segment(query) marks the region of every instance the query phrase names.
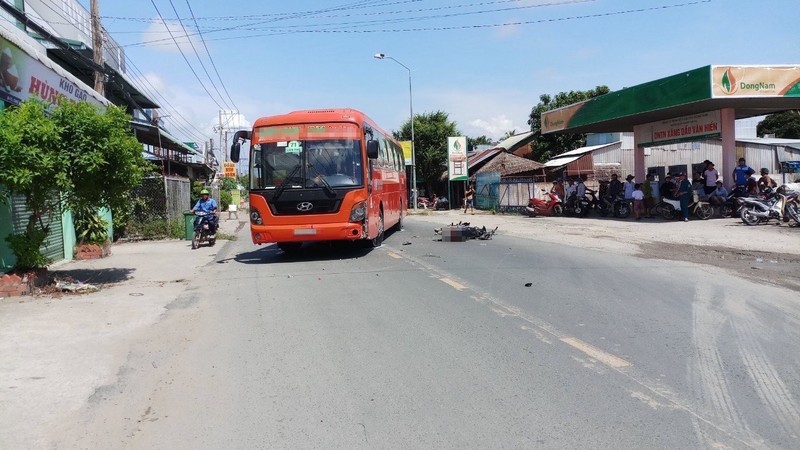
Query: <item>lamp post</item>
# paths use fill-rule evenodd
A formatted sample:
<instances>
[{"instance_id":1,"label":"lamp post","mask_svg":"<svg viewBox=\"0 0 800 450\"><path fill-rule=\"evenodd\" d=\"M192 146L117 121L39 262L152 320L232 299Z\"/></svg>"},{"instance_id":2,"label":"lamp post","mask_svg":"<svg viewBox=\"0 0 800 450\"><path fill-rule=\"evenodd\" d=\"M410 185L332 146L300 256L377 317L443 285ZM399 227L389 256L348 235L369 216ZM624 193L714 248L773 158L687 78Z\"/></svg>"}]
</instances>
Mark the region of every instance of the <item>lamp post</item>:
<instances>
[{"instance_id":1,"label":"lamp post","mask_svg":"<svg viewBox=\"0 0 800 450\"><path fill-rule=\"evenodd\" d=\"M417 197L418 197L416 181L416 169L414 124L413 104L412 85L411 69L396 59L390 56L388 56L382 53L377 53L373 57L380 60L385 59L389 59L397 63L408 71L409 89L409 100L411 119L411 130L412 170L412 195L413 209L417 210Z\"/></svg>"}]
</instances>

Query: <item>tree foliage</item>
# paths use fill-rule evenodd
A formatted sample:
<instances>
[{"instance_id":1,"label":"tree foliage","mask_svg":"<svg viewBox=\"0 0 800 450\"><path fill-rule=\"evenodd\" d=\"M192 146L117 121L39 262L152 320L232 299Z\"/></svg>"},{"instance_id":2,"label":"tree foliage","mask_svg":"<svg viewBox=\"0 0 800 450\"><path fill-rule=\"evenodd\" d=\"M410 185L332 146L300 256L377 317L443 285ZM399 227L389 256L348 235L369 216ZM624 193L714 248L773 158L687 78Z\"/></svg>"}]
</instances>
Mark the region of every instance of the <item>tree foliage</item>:
<instances>
[{"instance_id":1,"label":"tree foliage","mask_svg":"<svg viewBox=\"0 0 800 450\"><path fill-rule=\"evenodd\" d=\"M126 207L131 190L139 185L148 165L142 156L142 148L131 132L128 115L120 108L112 106L101 112L87 102L74 103L63 101L54 107L35 99L30 99L0 115L0 183L9 193L25 195L27 208L32 212L26 231L21 239L33 240L50 231L43 224L43 219L59 205L74 210L105 207L113 210ZM21 269L30 258L20 258L16 267Z\"/></svg>"},{"instance_id":2,"label":"tree foliage","mask_svg":"<svg viewBox=\"0 0 800 450\"><path fill-rule=\"evenodd\" d=\"M476 138L467 137L468 148L472 149L476 146L481 145L491 145L494 143L488 136L482 135Z\"/></svg>"},{"instance_id":3,"label":"tree foliage","mask_svg":"<svg viewBox=\"0 0 800 450\"><path fill-rule=\"evenodd\" d=\"M432 191L433 185L438 181L442 174L447 168L447 138L460 135L455 122L450 120L448 113L441 111L437 111L432 113L418 114L414 116L416 167L418 182L423 181L428 191ZM401 126L401 130L392 132L395 138L401 140L411 140L411 124L410 120Z\"/></svg>"},{"instance_id":4,"label":"tree foliage","mask_svg":"<svg viewBox=\"0 0 800 450\"><path fill-rule=\"evenodd\" d=\"M757 136L763 136L769 134L774 134L775 138L800 139L800 110L791 110L769 115L757 125Z\"/></svg>"},{"instance_id":5,"label":"tree foliage","mask_svg":"<svg viewBox=\"0 0 800 450\"><path fill-rule=\"evenodd\" d=\"M611 92L607 86L598 86L594 89L585 91L577 91L561 92L552 97L547 94L540 95L540 101L531 111L528 122L534 134L534 139L531 145L533 149L532 158L537 161L544 162L561 153L585 146L585 134L552 134L541 135L541 113L590 99Z\"/></svg>"}]
</instances>

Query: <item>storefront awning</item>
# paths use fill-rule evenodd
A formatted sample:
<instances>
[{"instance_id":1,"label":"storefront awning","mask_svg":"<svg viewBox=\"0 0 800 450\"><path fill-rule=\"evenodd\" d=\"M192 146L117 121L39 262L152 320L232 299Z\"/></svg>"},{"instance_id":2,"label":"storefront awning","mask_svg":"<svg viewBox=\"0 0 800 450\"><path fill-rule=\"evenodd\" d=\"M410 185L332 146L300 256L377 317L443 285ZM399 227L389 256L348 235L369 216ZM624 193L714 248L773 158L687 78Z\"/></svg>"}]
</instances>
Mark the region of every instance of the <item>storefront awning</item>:
<instances>
[{"instance_id":1,"label":"storefront awning","mask_svg":"<svg viewBox=\"0 0 800 450\"><path fill-rule=\"evenodd\" d=\"M192 154L196 151L182 142L177 138L156 126L147 123L131 120L131 124L134 134L138 141L144 144L177 152L183 154Z\"/></svg>"}]
</instances>

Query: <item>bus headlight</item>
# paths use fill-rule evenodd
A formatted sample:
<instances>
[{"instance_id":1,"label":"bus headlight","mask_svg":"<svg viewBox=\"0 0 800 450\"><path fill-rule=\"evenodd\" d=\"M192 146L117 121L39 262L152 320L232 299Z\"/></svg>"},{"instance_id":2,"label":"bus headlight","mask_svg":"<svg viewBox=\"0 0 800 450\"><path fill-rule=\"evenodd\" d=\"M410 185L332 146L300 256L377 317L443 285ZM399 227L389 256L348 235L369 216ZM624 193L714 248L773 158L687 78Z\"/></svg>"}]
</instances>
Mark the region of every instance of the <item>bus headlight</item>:
<instances>
[{"instance_id":1,"label":"bus headlight","mask_svg":"<svg viewBox=\"0 0 800 450\"><path fill-rule=\"evenodd\" d=\"M366 206L366 202L362 201L355 204L351 209L349 220L351 222L359 222L363 221L366 217L367 213Z\"/></svg>"},{"instance_id":2,"label":"bus headlight","mask_svg":"<svg viewBox=\"0 0 800 450\"><path fill-rule=\"evenodd\" d=\"M263 221L258 210L254 209L250 214L250 218L252 223L259 225L263 225Z\"/></svg>"}]
</instances>

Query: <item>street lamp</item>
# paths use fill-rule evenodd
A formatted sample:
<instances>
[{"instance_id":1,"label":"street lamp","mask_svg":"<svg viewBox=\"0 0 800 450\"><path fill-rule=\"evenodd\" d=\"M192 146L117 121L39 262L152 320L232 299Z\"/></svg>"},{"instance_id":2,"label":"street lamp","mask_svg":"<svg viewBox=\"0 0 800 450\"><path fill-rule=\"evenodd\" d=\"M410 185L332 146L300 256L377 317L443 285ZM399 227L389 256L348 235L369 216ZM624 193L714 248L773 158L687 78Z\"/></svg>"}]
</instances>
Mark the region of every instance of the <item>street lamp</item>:
<instances>
[{"instance_id":1,"label":"street lamp","mask_svg":"<svg viewBox=\"0 0 800 450\"><path fill-rule=\"evenodd\" d=\"M383 53L377 53L373 57L380 60L389 59L400 65L408 71L409 89L409 100L411 119L411 131L412 169L412 195L413 209L417 210L417 198L416 171L415 162L416 164L414 138L415 138L414 131L413 97L412 94L412 80L410 68L394 58Z\"/></svg>"}]
</instances>

